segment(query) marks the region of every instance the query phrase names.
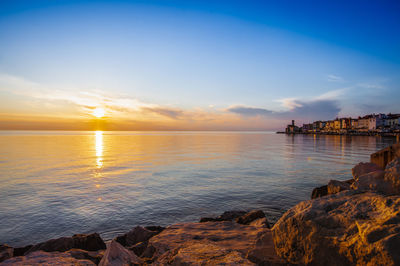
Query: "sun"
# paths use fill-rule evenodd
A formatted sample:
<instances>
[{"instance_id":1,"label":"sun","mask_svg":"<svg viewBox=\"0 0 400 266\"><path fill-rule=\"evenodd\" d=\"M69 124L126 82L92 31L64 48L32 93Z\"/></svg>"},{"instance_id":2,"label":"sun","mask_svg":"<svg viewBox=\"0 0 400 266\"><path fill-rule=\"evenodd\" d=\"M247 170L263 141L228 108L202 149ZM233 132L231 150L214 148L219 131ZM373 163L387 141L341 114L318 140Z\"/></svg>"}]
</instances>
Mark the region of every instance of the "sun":
<instances>
[{"instance_id":1,"label":"sun","mask_svg":"<svg viewBox=\"0 0 400 266\"><path fill-rule=\"evenodd\" d=\"M98 118L100 118L104 117L105 113L104 109L100 108L95 108L93 111L93 115Z\"/></svg>"}]
</instances>

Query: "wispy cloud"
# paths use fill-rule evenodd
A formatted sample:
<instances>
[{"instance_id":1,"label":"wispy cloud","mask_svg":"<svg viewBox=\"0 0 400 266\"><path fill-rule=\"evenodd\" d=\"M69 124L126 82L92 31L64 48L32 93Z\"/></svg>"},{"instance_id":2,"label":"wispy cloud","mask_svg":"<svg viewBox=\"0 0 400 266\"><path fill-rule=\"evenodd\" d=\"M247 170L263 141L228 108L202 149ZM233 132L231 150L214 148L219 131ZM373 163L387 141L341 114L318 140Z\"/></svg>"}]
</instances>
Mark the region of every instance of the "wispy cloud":
<instances>
[{"instance_id":1,"label":"wispy cloud","mask_svg":"<svg viewBox=\"0 0 400 266\"><path fill-rule=\"evenodd\" d=\"M261 108L252 107L240 106L234 106L227 108L226 111L234 113L245 116L264 116L272 114L272 111L267 109Z\"/></svg>"},{"instance_id":2,"label":"wispy cloud","mask_svg":"<svg viewBox=\"0 0 400 266\"><path fill-rule=\"evenodd\" d=\"M341 77L336 75L330 74L328 75L327 76L327 80L330 82L342 82L345 80Z\"/></svg>"},{"instance_id":3,"label":"wispy cloud","mask_svg":"<svg viewBox=\"0 0 400 266\"><path fill-rule=\"evenodd\" d=\"M183 115L184 113L182 110L178 109L169 108L165 107L146 107L141 109L144 111L146 111L158 114L162 116L169 117L167 118L177 119Z\"/></svg>"},{"instance_id":4,"label":"wispy cloud","mask_svg":"<svg viewBox=\"0 0 400 266\"><path fill-rule=\"evenodd\" d=\"M123 94L105 92L100 90L82 90L72 89L50 88L46 86L17 77L2 74L4 75L0 75L0 90L7 91L11 93L23 96L42 100L46 103L53 103L55 102L71 104L81 110L82 114L85 115L90 114L92 110L98 107L101 107L105 109L107 114L129 115L133 113L144 115L149 114L154 114L160 116L176 119L184 114L184 111L177 108L166 107L155 104L147 103Z\"/></svg>"}]
</instances>

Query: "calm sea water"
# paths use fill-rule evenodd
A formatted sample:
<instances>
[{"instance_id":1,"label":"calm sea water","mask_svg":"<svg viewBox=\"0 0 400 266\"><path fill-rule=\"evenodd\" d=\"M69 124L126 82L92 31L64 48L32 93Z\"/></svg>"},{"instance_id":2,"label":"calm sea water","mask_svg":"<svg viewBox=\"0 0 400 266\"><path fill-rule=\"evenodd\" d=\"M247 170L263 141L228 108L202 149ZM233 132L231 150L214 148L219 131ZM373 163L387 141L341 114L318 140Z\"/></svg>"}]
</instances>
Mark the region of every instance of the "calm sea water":
<instances>
[{"instance_id":1,"label":"calm sea water","mask_svg":"<svg viewBox=\"0 0 400 266\"><path fill-rule=\"evenodd\" d=\"M16 246L28 244L77 233L99 232L107 240L137 225L166 225L177 222L196 221L203 216L217 215L227 210L240 209L261 209L265 211L269 220L275 222L286 210L300 201L308 199L314 187L327 183L330 179L345 180L351 178L351 167L361 161L369 161L369 154L391 144L395 140L375 137L322 136L304 135L290 136L264 132L79 132L20 132L2 131L0 135L0 242Z\"/></svg>"}]
</instances>

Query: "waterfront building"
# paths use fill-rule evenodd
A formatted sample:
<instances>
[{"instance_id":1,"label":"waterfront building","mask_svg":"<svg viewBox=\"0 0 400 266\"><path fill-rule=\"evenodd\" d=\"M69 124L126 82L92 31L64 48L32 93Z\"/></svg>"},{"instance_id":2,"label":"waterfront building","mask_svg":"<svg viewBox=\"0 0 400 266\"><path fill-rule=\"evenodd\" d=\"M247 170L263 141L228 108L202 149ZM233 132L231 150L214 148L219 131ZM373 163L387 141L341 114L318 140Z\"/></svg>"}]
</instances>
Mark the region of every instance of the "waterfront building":
<instances>
[{"instance_id":1,"label":"waterfront building","mask_svg":"<svg viewBox=\"0 0 400 266\"><path fill-rule=\"evenodd\" d=\"M299 127L295 125L295 120L292 120L292 123L288 125L287 126L285 132L289 134L298 133L301 131Z\"/></svg>"},{"instance_id":2,"label":"waterfront building","mask_svg":"<svg viewBox=\"0 0 400 266\"><path fill-rule=\"evenodd\" d=\"M350 128L354 130L358 129L358 124L359 126L358 119L351 119L350 126L352 127Z\"/></svg>"},{"instance_id":3,"label":"waterfront building","mask_svg":"<svg viewBox=\"0 0 400 266\"><path fill-rule=\"evenodd\" d=\"M340 131L341 127L341 122L337 117L334 121L334 130L339 131Z\"/></svg>"},{"instance_id":4,"label":"waterfront building","mask_svg":"<svg viewBox=\"0 0 400 266\"><path fill-rule=\"evenodd\" d=\"M380 128L384 126L384 120L386 117L386 115L384 114L377 114L379 115L372 114L374 115L370 115L368 119L368 129L372 131L376 131L379 127Z\"/></svg>"},{"instance_id":5,"label":"waterfront building","mask_svg":"<svg viewBox=\"0 0 400 266\"><path fill-rule=\"evenodd\" d=\"M391 129L400 129L400 114L388 114L384 120L384 127Z\"/></svg>"},{"instance_id":6,"label":"waterfront building","mask_svg":"<svg viewBox=\"0 0 400 266\"><path fill-rule=\"evenodd\" d=\"M371 115L368 115L358 119L358 127L357 129L361 131L368 131L369 127L369 116Z\"/></svg>"}]
</instances>

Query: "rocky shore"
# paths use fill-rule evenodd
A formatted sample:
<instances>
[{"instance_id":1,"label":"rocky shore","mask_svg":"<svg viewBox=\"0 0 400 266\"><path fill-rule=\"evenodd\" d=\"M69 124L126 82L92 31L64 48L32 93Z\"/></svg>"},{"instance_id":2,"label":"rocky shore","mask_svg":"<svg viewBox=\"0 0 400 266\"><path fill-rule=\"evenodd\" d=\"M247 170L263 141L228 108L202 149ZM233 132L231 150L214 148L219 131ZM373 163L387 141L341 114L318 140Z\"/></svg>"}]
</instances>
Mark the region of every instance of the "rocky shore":
<instances>
[{"instance_id":1,"label":"rocky shore","mask_svg":"<svg viewBox=\"0 0 400 266\"><path fill-rule=\"evenodd\" d=\"M353 179L345 181L331 180L327 185L314 189L311 194L311 200L301 202L286 212L272 228L268 222L263 212L259 210L247 211L228 211L217 217L202 217L199 222L175 224L167 227L153 226L144 227L136 226L132 230L105 243L97 233L84 235L78 234L71 237L63 237L24 247L11 247L5 244L0 245L0 265L191 265L371 265L400 265L400 143L371 155L371 162L358 164L352 169Z\"/></svg>"}]
</instances>

